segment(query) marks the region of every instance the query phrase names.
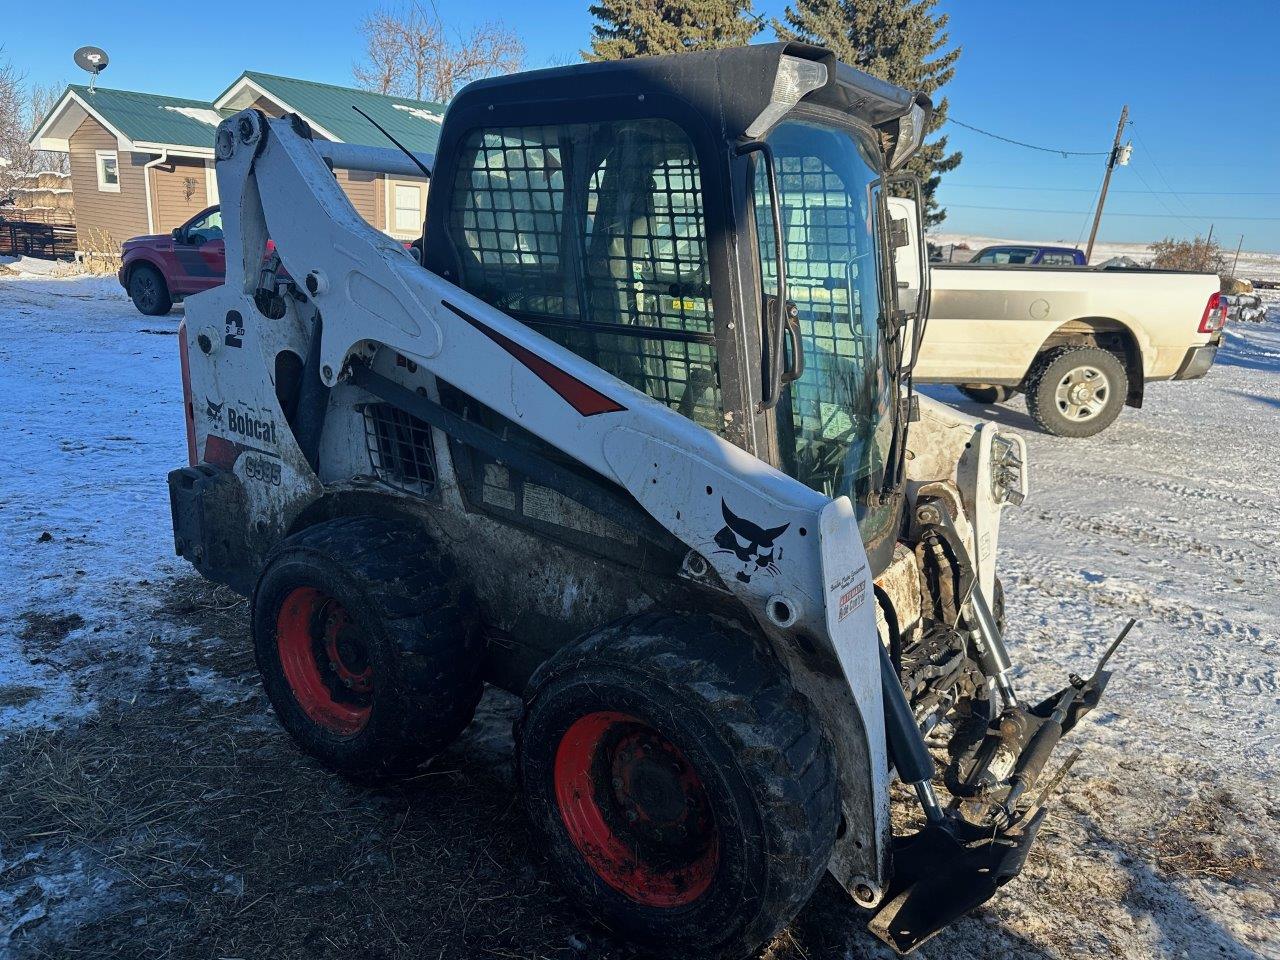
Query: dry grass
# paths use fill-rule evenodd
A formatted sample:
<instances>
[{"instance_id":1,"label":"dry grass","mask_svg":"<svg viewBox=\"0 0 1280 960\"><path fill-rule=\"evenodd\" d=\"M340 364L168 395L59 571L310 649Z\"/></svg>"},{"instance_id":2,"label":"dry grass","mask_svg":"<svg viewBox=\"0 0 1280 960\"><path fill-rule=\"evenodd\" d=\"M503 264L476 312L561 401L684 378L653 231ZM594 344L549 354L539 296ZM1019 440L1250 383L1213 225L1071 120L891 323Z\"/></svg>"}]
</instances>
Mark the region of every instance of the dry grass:
<instances>
[{"instance_id":1,"label":"dry grass","mask_svg":"<svg viewBox=\"0 0 1280 960\"><path fill-rule=\"evenodd\" d=\"M1248 815L1237 806L1234 796L1227 789L1216 789L1197 796L1180 813L1164 824L1152 841L1150 852L1154 864L1166 873L1189 877L1210 878L1226 882L1257 881L1271 871L1273 877L1278 851L1242 846L1240 830L1230 830L1227 820Z\"/></svg>"},{"instance_id":2,"label":"dry grass","mask_svg":"<svg viewBox=\"0 0 1280 960\"><path fill-rule=\"evenodd\" d=\"M81 262L84 270L92 274L105 276L117 273L121 267L122 256L120 244L112 238L110 234L95 228L89 228L79 236L83 256Z\"/></svg>"},{"instance_id":3,"label":"dry grass","mask_svg":"<svg viewBox=\"0 0 1280 960\"><path fill-rule=\"evenodd\" d=\"M23 930L11 945L20 956L156 958L198 956L297 958L342 957L581 957L572 944L594 940L537 871L510 771L509 744L470 736L411 782L375 790L343 782L301 755L274 723L256 682L241 599L191 578L170 595L164 618L196 631L157 666L157 676L130 702L108 702L79 728L16 734L0 744L0 848L11 863L15 852L38 850L38 857L4 874L7 887L63 861L86 862L95 882L109 881L120 902L74 927L45 918ZM509 722L512 699L489 697L483 705L487 729ZM193 672L210 675L225 697L201 697L186 681ZM605 948L594 957L624 957L629 953Z\"/></svg>"}]
</instances>

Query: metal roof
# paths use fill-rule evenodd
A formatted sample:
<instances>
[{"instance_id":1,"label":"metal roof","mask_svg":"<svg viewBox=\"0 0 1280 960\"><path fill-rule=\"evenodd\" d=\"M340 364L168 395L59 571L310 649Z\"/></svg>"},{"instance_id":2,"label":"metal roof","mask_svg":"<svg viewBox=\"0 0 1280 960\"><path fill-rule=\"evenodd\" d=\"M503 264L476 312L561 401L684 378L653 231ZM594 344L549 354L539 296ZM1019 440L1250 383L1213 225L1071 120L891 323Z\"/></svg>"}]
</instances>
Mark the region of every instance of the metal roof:
<instances>
[{"instance_id":1,"label":"metal roof","mask_svg":"<svg viewBox=\"0 0 1280 960\"><path fill-rule=\"evenodd\" d=\"M219 116L210 102L152 94L101 88L91 89L82 85L70 85L69 89L121 135L136 143L212 148L216 125L215 116Z\"/></svg>"},{"instance_id":2,"label":"metal roof","mask_svg":"<svg viewBox=\"0 0 1280 960\"><path fill-rule=\"evenodd\" d=\"M279 76L253 71L247 71L214 101L220 107L228 105L233 93L250 85L259 88L271 98L300 114L315 126L344 142L383 145L384 137L352 108L357 105L411 150L434 154L439 140L440 123L445 111L444 104L381 94L369 91Z\"/></svg>"},{"instance_id":3,"label":"metal roof","mask_svg":"<svg viewBox=\"0 0 1280 960\"><path fill-rule=\"evenodd\" d=\"M42 149L66 149L65 143L39 145L37 140L68 137L84 116L79 109L81 105L107 125L119 137L138 148L157 146L212 151L216 123L257 99L259 93L306 118L318 131L347 143L385 145L385 138L351 107L359 106L407 147L417 152L434 153L439 139L440 121L446 108L439 104L247 70L213 102L169 96L79 85L70 85L31 140ZM67 130L52 132L57 126L67 126ZM55 122L61 114L67 120Z\"/></svg>"}]
</instances>

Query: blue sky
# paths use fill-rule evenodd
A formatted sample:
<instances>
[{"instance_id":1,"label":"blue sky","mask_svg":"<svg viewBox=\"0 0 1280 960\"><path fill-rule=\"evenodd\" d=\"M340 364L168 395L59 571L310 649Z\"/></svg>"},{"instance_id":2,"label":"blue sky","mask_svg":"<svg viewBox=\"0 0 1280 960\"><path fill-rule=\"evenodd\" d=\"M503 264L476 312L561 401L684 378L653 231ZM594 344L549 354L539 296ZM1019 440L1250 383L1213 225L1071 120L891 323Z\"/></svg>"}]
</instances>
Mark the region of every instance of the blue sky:
<instances>
[{"instance_id":1,"label":"blue sky","mask_svg":"<svg viewBox=\"0 0 1280 960\"><path fill-rule=\"evenodd\" d=\"M1076 152L1108 149L1122 103L1130 104L1133 163L1116 172L1100 235L1102 240L1137 241L1208 231L1232 248L1243 233L1246 249L1280 251L1280 124L1277 120L1275 56L1280 7L1274 0L1242 0L1217 6L1197 0L1077 0L1065 3L941 0L939 7L952 15L952 39L964 47L956 78L946 90L955 119L1015 139ZM350 84L352 63L360 57L359 19L377 0L220 0L212 5L133 0L132 4L60 3L56 19L40 4L17 4L5 12L4 53L35 82L83 81L70 59L73 49L88 42L105 47L113 59L102 85L203 98L213 97L244 68ZM1087 219L1101 178L1103 157L1071 158L1020 148L952 126L951 142L966 154L963 164L945 179L940 198L949 210L946 231L1074 242L1087 234ZM480 19L502 19L526 39L529 67L571 61L590 38L589 0L434 0L444 19L466 26ZM756 10L767 16L779 14L786 0L757 0ZM164 38L140 27L153 9Z\"/></svg>"}]
</instances>

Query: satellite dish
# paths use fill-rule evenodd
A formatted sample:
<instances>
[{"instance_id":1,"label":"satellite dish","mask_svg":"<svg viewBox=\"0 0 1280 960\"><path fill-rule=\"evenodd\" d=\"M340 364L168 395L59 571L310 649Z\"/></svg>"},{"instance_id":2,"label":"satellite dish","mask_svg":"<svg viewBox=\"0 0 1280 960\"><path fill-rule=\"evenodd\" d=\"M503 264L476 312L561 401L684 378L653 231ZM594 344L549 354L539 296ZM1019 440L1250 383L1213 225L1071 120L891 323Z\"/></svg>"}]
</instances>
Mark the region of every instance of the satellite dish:
<instances>
[{"instance_id":1,"label":"satellite dish","mask_svg":"<svg viewBox=\"0 0 1280 960\"><path fill-rule=\"evenodd\" d=\"M95 46L83 46L75 51L73 58L76 65L90 74L90 91L92 91L97 77L109 64L109 57L103 49Z\"/></svg>"}]
</instances>

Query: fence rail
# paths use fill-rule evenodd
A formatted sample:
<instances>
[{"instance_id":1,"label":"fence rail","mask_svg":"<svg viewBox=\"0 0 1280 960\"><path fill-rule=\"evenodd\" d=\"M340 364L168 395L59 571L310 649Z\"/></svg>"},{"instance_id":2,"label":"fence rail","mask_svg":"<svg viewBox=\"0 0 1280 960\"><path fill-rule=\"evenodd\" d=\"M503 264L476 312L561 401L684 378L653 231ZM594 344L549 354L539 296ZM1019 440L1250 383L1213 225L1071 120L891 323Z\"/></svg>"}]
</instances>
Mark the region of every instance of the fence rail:
<instances>
[{"instance_id":1,"label":"fence rail","mask_svg":"<svg viewBox=\"0 0 1280 960\"><path fill-rule=\"evenodd\" d=\"M0 219L0 255L15 256L31 256L52 259L73 259L76 248L76 231L74 225L40 223L36 222Z\"/></svg>"}]
</instances>

